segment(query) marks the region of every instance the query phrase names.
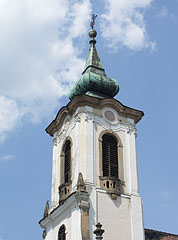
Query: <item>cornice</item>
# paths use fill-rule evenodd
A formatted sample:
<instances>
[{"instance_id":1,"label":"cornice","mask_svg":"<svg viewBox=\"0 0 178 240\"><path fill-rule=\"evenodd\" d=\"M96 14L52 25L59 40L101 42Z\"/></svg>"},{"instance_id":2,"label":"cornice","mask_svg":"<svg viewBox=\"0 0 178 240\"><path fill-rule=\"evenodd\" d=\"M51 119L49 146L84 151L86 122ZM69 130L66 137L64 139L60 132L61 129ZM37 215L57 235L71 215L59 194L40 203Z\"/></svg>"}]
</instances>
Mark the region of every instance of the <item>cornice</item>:
<instances>
[{"instance_id":1,"label":"cornice","mask_svg":"<svg viewBox=\"0 0 178 240\"><path fill-rule=\"evenodd\" d=\"M76 203L76 197L74 196L76 193L77 192L73 192L66 200L63 204L59 204L56 208L52 209L49 212L48 216L43 218L39 221L40 226L43 228L45 228L47 224L48 224L58 216L63 214L67 208L68 210L72 205ZM69 200L70 197L70 202Z\"/></svg>"},{"instance_id":2,"label":"cornice","mask_svg":"<svg viewBox=\"0 0 178 240\"><path fill-rule=\"evenodd\" d=\"M72 193L65 201L60 204L55 208L50 211L49 212L48 216L45 217L40 220L39 223L42 228L46 228L47 225L51 223L51 221L53 221L59 216L60 216L66 212L66 210L67 210L77 204L80 209L82 209L88 207L89 209L89 194L88 192L80 191L76 191Z\"/></svg>"},{"instance_id":3,"label":"cornice","mask_svg":"<svg viewBox=\"0 0 178 240\"><path fill-rule=\"evenodd\" d=\"M49 125L46 129L46 132L51 136L53 136L55 132L59 130L60 129L67 114L71 115L72 116L78 107L84 106L88 106L92 107L96 109L101 109L104 107L110 107L116 110L120 116L133 119L136 125L142 118L145 115L142 111L131 108L124 105L120 102L117 100L113 98L109 98L101 99L98 98L85 95L78 95L65 106L60 109L57 114L56 117Z\"/></svg>"}]
</instances>

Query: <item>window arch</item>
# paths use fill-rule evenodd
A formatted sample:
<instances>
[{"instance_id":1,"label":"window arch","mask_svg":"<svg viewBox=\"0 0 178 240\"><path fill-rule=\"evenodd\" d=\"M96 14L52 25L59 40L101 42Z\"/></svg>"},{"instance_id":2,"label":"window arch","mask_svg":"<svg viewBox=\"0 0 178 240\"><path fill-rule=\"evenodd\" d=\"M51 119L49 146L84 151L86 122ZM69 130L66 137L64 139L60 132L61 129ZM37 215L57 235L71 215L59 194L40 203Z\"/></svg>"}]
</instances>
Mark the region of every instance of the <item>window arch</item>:
<instances>
[{"instance_id":1,"label":"window arch","mask_svg":"<svg viewBox=\"0 0 178 240\"><path fill-rule=\"evenodd\" d=\"M72 190L72 180L71 182L72 176L72 140L70 137L66 137L68 138L63 142L62 148L61 146L60 164L60 174L59 185L58 190L59 188L59 201L63 201L64 200L71 194Z\"/></svg>"},{"instance_id":2,"label":"window arch","mask_svg":"<svg viewBox=\"0 0 178 240\"><path fill-rule=\"evenodd\" d=\"M71 179L71 144L70 140L67 140L64 146L64 183L69 183Z\"/></svg>"},{"instance_id":3,"label":"window arch","mask_svg":"<svg viewBox=\"0 0 178 240\"><path fill-rule=\"evenodd\" d=\"M116 138L113 135L109 134L104 134L102 138L102 163L103 177L114 177L118 178L118 151L117 147L118 143Z\"/></svg>"},{"instance_id":4,"label":"window arch","mask_svg":"<svg viewBox=\"0 0 178 240\"><path fill-rule=\"evenodd\" d=\"M64 223L60 228L58 232L58 240L66 240L66 235L65 231L66 229Z\"/></svg>"}]
</instances>

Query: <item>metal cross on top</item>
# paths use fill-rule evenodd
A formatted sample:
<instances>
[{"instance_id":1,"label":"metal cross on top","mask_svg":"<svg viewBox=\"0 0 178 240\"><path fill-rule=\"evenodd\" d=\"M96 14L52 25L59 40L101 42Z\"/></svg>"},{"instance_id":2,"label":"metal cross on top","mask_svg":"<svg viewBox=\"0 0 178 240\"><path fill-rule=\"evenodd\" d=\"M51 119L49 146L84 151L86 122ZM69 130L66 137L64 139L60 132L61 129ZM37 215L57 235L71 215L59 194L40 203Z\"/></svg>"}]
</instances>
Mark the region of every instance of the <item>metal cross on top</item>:
<instances>
[{"instance_id":1,"label":"metal cross on top","mask_svg":"<svg viewBox=\"0 0 178 240\"><path fill-rule=\"evenodd\" d=\"M92 19L90 25L93 30L94 28L95 20L97 16L98 15L92 14Z\"/></svg>"}]
</instances>

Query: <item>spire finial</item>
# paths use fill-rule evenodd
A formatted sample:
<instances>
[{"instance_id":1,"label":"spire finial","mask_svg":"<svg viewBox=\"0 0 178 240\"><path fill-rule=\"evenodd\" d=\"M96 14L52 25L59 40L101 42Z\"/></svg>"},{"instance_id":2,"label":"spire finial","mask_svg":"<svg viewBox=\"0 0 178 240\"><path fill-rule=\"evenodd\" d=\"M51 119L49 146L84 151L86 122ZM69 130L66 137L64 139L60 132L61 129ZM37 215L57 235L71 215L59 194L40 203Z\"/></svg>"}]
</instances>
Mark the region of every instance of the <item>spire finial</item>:
<instances>
[{"instance_id":1,"label":"spire finial","mask_svg":"<svg viewBox=\"0 0 178 240\"><path fill-rule=\"evenodd\" d=\"M88 34L89 34L89 36L93 41L95 37L96 37L97 33L95 29L94 30L95 20L97 16L98 15L92 14L91 24L90 22L91 29Z\"/></svg>"},{"instance_id":2,"label":"spire finial","mask_svg":"<svg viewBox=\"0 0 178 240\"><path fill-rule=\"evenodd\" d=\"M90 25L92 29L94 29L95 21L95 20L97 16L98 15L92 14L92 19Z\"/></svg>"},{"instance_id":3,"label":"spire finial","mask_svg":"<svg viewBox=\"0 0 178 240\"><path fill-rule=\"evenodd\" d=\"M68 95L71 100L76 96L82 94L86 94L86 95L102 99L108 97L112 98L117 94L119 90L119 86L116 80L111 78L108 78L102 65L95 46L96 42L95 38L97 34L96 30L94 28L95 20L97 15L93 14L90 26L91 26L91 30L88 33L91 39L89 42L90 43L90 47L89 52L82 76L70 90Z\"/></svg>"}]
</instances>

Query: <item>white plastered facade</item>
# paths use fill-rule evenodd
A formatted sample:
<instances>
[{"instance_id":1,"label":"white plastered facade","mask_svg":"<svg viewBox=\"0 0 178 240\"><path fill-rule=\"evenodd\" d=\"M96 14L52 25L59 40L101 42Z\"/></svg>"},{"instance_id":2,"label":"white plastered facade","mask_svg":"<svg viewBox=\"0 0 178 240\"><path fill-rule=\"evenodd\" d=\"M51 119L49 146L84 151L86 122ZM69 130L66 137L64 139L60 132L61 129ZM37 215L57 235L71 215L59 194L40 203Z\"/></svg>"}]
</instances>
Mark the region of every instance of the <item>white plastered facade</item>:
<instances>
[{"instance_id":1,"label":"white plastered facade","mask_svg":"<svg viewBox=\"0 0 178 240\"><path fill-rule=\"evenodd\" d=\"M66 139L70 138L71 142L71 170L72 192L75 193L77 186L78 172L82 173L87 189L89 196L89 225L90 239L95 239L93 232L96 229L95 224L99 222L103 225L102 227L105 231L103 235L104 240L118 239L127 240L144 240L144 231L142 209L142 202L139 194L138 183L136 147L136 129L134 120L126 117L120 116L116 110L108 106L99 109L87 106L77 107L72 116L67 115L64 120L61 129L54 134L53 147L52 181L51 204L50 212L49 216L41 221L41 226L46 229L46 236L45 240L57 240L58 231L61 225L65 223L66 229L66 240L82 240L81 227L81 210L79 207L80 200L73 194L59 207L59 199L58 186L62 184L60 175L61 171L61 166L60 161L62 148ZM105 190L100 187L100 152L101 150L99 146L102 134L108 131L118 137L122 143L123 151L122 175L123 191L115 200ZM106 109L110 111L114 114L114 120L111 121L106 118L105 113Z\"/></svg>"}]
</instances>

